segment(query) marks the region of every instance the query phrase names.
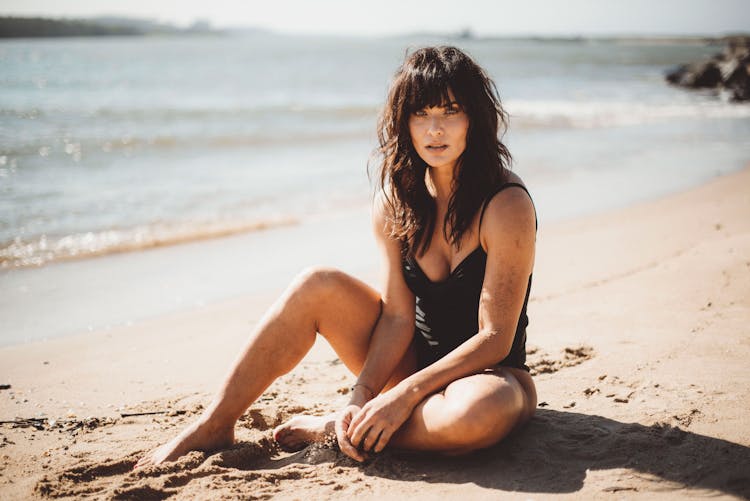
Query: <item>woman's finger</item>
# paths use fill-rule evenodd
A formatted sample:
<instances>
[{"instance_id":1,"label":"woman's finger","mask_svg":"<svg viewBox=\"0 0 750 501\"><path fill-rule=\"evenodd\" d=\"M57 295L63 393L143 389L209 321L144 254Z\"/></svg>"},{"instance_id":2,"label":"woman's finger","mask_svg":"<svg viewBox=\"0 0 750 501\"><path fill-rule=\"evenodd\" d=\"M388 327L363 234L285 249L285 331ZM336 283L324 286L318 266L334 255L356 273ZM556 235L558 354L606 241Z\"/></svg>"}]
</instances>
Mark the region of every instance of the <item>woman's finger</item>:
<instances>
[{"instance_id":1,"label":"woman's finger","mask_svg":"<svg viewBox=\"0 0 750 501\"><path fill-rule=\"evenodd\" d=\"M347 428L350 426L347 420L348 415L343 417L335 421L335 430L339 447L343 453L359 462L363 462L364 457L351 443L347 434Z\"/></svg>"},{"instance_id":2,"label":"woman's finger","mask_svg":"<svg viewBox=\"0 0 750 501\"><path fill-rule=\"evenodd\" d=\"M370 436L371 435L372 427L366 429L361 439L357 441L352 441L352 444L356 446L358 450L363 451L367 451L366 443L367 443L368 436Z\"/></svg>"},{"instance_id":3,"label":"woman's finger","mask_svg":"<svg viewBox=\"0 0 750 501\"><path fill-rule=\"evenodd\" d=\"M364 461L364 457L362 453L355 448L349 441L347 437L344 435L338 438L338 444L340 449L344 454L353 459L359 462Z\"/></svg>"},{"instance_id":4,"label":"woman's finger","mask_svg":"<svg viewBox=\"0 0 750 501\"><path fill-rule=\"evenodd\" d=\"M375 424L372 419L366 418L358 423L356 426L350 424L347 434L349 438L351 443L357 445L361 445L369 429L373 427Z\"/></svg>"},{"instance_id":5,"label":"woman's finger","mask_svg":"<svg viewBox=\"0 0 750 501\"><path fill-rule=\"evenodd\" d=\"M366 406L362 408L351 418L349 430L352 430L352 427L356 428L368 415L369 407ZM350 437L351 439L351 434Z\"/></svg>"},{"instance_id":6,"label":"woman's finger","mask_svg":"<svg viewBox=\"0 0 750 501\"><path fill-rule=\"evenodd\" d=\"M361 428L364 417L363 418L363 412L360 410L352 419L348 427L347 431L347 435L352 442L353 443L358 443L354 440L355 438L355 433Z\"/></svg>"},{"instance_id":7,"label":"woman's finger","mask_svg":"<svg viewBox=\"0 0 750 501\"><path fill-rule=\"evenodd\" d=\"M374 453L378 453L382 451L391 439L393 432L390 432L385 429L383 429L380 434L376 442L373 446L372 451Z\"/></svg>"},{"instance_id":8,"label":"woman's finger","mask_svg":"<svg viewBox=\"0 0 750 501\"><path fill-rule=\"evenodd\" d=\"M371 440L365 440L365 445L364 450L367 452L376 452L376 448L381 439L383 435L385 430L381 429L377 434L371 429L372 433L367 438ZM374 439L371 437L374 436Z\"/></svg>"},{"instance_id":9,"label":"woman's finger","mask_svg":"<svg viewBox=\"0 0 750 501\"><path fill-rule=\"evenodd\" d=\"M359 450L363 450L366 439L373 425L368 421L362 423L356 428L351 436L350 440L352 444L356 446ZM350 432L351 434L351 427Z\"/></svg>"}]
</instances>

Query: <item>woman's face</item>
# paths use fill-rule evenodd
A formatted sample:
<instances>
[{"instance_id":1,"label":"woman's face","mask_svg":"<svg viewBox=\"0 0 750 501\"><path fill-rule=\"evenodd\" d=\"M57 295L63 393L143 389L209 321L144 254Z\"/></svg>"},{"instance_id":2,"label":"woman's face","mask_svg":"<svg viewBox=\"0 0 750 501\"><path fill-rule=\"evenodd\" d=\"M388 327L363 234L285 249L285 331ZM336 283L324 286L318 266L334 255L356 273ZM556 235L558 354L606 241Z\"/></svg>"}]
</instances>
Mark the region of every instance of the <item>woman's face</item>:
<instances>
[{"instance_id":1,"label":"woman's face","mask_svg":"<svg viewBox=\"0 0 750 501\"><path fill-rule=\"evenodd\" d=\"M453 93L449 91L450 102L445 103L441 106L424 108L413 112L409 118L409 130L413 146L418 154L430 167L455 169L458 160L466 147L466 139L469 126L469 118L462 108L456 103Z\"/></svg>"}]
</instances>

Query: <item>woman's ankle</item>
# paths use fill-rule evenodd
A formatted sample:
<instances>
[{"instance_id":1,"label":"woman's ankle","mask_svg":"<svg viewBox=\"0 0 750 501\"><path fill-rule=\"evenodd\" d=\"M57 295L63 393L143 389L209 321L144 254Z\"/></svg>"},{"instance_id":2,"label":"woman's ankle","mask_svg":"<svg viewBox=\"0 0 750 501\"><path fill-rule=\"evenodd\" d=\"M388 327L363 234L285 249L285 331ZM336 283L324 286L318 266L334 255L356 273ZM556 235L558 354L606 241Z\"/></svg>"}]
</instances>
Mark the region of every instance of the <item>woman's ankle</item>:
<instances>
[{"instance_id":1,"label":"woman's ankle","mask_svg":"<svg viewBox=\"0 0 750 501\"><path fill-rule=\"evenodd\" d=\"M233 431L238 418L211 408L205 410L196 423L197 428L208 433L225 433L228 431Z\"/></svg>"}]
</instances>

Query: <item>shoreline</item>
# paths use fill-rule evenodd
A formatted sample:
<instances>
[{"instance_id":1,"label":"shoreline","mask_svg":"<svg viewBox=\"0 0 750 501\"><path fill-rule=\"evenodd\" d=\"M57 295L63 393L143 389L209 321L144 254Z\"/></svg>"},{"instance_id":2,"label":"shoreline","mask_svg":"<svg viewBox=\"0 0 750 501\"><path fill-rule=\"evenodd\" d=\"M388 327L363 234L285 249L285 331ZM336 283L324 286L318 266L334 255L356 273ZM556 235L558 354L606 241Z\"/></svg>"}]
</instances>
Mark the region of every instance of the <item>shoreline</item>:
<instances>
[{"instance_id":1,"label":"shoreline","mask_svg":"<svg viewBox=\"0 0 750 501\"><path fill-rule=\"evenodd\" d=\"M151 249L215 239L236 235L268 230L276 227L300 224L298 219L291 217L279 217L265 220L241 222L234 224L213 224L199 223L189 231L177 225L171 229L158 231L149 227L136 227L123 230L103 230L49 238L44 234L35 241L27 242L14 242L0 250L0 272L33 268L38 269L46 265L132 252L139 252ZM85 242L88 247L83 249L81 242ZM55 250L46 250L51 246Z\"/></svg>"},{"instance_id":2,"label":"shoreline","mask_svg":"<svg viewBox=\"0 0 750 501\"><path fill-rule=\"evenodd\" d=\"M356 207L345 214L332 214L307 220L304 224L283 226L211 239L77 260L54 263L46 267L5 272L0 289L0 310L15 313L0 317L0 332L13 334L0 342L0 348L94 331L115 329L160 316L202 307L238 296L283 288L304 267L318 264L339 266L351 272L366 270L378 260L369 224L360 223L369 220L369 207ZM45 316L37 315L40 310L47 312ZM347 228L343 233L335 229Z\"/></svg>"},{"instance_id":3,"label":"shoreline","mask_svg":"<svg viewBox=\"0 0 750 501\"><path fill-rule=\"evenodd\" d=\"M290 499L303 487L315 498L482 497L502 495L514 499L542 497L611 499L613 492L626 499L644 496L655 499L714 496L724 500L750 496L750 481L744 468L750 455L750 424L742 404L750 399L746 360L750 355L746 324L750 318L750 205L750 167L689 190L625 208L539 227L535 279L529 304L529 365L536 374L540 406L532 423L497 446L467 457L441 458L388 452L364 465L356 465L328 446L311 447L293 455L276 450L269 438L273 425L298 412L321 414L338 410L353 379L324 342L318 341L299 367L273 384L237 426L238 446L212 455L194 452L176 463L139 473L128 473L135 459L144 451L170 438L206 405L246 336L286 283L276 268L253 292L135 322L131 325L1 348L2 382L13 386L0 392L0 420L37 417L84 422L75 431L42 424L41 429L0 427L0 493L14 498L74 497L88 495L117 498L150 494L221 499L255 495ZM299 233L279 231L267 243L286 242L281 248L266 249L268 262L292 263L300 246L312 263L337 265L371 283L376 279L375 254L351 256L371 244L348 230L370 231L356 226L361 214L341 216L338 241L298 241ZM200 252L209 262L213 255L246 258L247 243L223 238ZM120 412L167 412L163 415L120 418ZM329 219L318 228L332 233ZM154 253L154 263L163 263L164 254ZM98 419L91 427L83 421L90 416Z\"/></svg>"}]
</instances>

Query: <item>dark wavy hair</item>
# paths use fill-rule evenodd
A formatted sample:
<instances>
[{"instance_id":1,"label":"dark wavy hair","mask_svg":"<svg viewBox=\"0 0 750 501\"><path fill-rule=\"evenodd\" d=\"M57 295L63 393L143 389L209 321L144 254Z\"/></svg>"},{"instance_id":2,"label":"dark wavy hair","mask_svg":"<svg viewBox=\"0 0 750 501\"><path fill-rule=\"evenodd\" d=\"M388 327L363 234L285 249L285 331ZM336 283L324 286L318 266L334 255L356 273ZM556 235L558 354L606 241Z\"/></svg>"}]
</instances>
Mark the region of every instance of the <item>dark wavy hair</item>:
<instances>
[{"instance_id":1,"label":"dark wavy hair","mask_svg":"<svg viewBox=\"0 0 750 501\"><path fill-rule=\"evenodd\" d=\"M454 99L468 115L469 123L465 150L460 157L446 216L443 222L443 232L449 242L459 249L462 236L470 227L473 218L493 189L506 180L512 157L501 139L507 127L508 117L503 108L494 82L468 55L455 47L441 46L422 48L408 54L392 80L386 103L380 115L377 129L380 155L379 181L385 203L390 236L401 241L405 253L423 255L430 245L436 222L436 207L425 183L425 176L428 166L415 151L409 131L409 119L411 114L426 107L441 106L449 102L449 90L453 93Z\"/></svg>"}]
</instances>

